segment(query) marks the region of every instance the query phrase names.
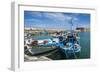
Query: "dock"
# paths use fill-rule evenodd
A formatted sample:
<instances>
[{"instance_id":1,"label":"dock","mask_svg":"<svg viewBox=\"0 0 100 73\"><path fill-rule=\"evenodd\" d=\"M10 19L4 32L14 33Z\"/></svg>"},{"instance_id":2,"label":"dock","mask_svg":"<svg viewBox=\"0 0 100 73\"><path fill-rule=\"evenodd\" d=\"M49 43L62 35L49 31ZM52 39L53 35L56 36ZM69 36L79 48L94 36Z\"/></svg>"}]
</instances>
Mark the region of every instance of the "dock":
<instances>
[{"instance_id":1,"label":"dock","mask_svg":"<svg viewBox=\"0 0 100 73\"><path fill-rule=\"evenodd\" d=\"M48 61L53 60L45 56L32 56L24 55L24 60L25 62L34 61Z\"/></svg>"}]
</instances>

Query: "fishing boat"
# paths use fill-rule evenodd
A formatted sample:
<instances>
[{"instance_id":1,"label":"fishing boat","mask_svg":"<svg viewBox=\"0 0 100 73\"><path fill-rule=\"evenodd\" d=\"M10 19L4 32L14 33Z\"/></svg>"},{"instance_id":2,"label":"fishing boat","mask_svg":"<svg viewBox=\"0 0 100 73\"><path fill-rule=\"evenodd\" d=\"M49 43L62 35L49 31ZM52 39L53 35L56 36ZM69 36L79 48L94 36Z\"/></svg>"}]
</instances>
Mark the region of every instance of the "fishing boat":
<instances>
[{"instance_id":1,"label":"fishing boat","mask_svg":"<svg viewBox=\"0 0 100 73\"><path fill-rule=\"evenodd\" d=\"M78 56L81 50L81 46L80 46L78 38L76 41L73 36L72 38L68 38L68 40L66 44L64 44L64 41L60 43L59 44L59 48L60 52L62 52L65 56L65 57L69 59L70 58L78 58Z\"/></svg>"},{"instance_id":2,"label":"fishing boat","mask_svg":"<svg viewBox=\"0 0 100 73\"><path fill-rule=\"evenodd\" d=\"M66 58L71 59L78 58L79 55L81 51L80 40L80 38L78 32L75 32L73 28L73 17L70 22L71 26L71 30L70 28L71 31L67 33L67 35L65 36L67 36L65 40L64 40L61 38L62 39L60 43L59 41L60 46L59 44L60 51L64 54Z\"/></svg>"},{"instance_id":3,"label":"fishing boat","mask_svg":"<svg viewBox=\"0 0 100 73\"><path fill-rule=\"evenodd\" d=\"M36 40L37 39L34 40L30 38L31 39L25 39L24 44L24 53L30 55L34 56L37 55L42 55L52 53L52 52L57 50L57 46L56 48L58 40L57 38L49 39L51 38L47 39L47 38Z\"/></svg>"}]
</instances>

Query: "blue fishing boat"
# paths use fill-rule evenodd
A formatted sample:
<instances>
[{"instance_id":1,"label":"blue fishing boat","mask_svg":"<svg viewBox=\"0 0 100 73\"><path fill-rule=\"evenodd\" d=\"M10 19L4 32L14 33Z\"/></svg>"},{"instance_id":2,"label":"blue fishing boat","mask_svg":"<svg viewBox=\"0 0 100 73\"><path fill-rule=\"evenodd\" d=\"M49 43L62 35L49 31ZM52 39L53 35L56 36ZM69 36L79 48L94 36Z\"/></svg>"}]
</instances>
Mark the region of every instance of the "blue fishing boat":
<instances>
[{"instance_id":1,"label":"blue fishing boat","mask_svg":"<svg viewBox=\"0 0 100 73\"><path fill-rule=\"evenodd\" d=\"M73 36L72 38L68 38L68 40L65 45L64 41L60 43L59 44L59 48L60 52L62 52L65 56L67 58L77 58L77 54L79 54L81 50L81 46L80 46L78 38L76 41Z\"/></svg>"},{"instance_id":2,"label":"blue fishing boat","mask_svg":"<svg viewBox=\"0 0 100 73\"><path fill-rule=\"evenodd\" d=\"M65 56L65 57L69 59L78 58L79 54L81 50L80 42L80 38L78 32L75 32L73 28L73 17L70 23L71 23L71 31L66 34L66 39L63 39L63 36L60 36L59 40L60 39L59 45L60 44L59 46L60 50ZM61 37L62 37L62 38L61 39Z\"/></svg>"}]
</instances>

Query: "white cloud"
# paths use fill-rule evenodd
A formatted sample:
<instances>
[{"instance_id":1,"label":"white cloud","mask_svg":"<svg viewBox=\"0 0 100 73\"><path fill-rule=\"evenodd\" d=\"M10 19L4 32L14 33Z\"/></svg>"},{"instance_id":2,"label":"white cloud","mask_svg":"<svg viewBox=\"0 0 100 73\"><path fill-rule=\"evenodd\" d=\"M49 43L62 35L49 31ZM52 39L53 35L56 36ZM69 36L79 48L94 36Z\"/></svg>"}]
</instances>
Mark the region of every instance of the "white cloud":
<instances>
[{"instance_id":1,"label":"white cloud","mask_svg":"<svg viewBox=\"0 0 100 73\"><path fill-rule=\"evenodd\" d=\"M61 21L59 22L64 22L68 23L71 22L71 21L73 17L73 22L79 21L78 20L78 18L73 15L66 15L68 14L64 15L63 13L44 13L44 16L48 19L50 19L57 22Z\"/></svg>"},{"instance_id":2,"label":"white cloud","mask_svg":"<svg viewBox=\"0 0 100 73\"><path fill-rule=\"evenodd\" d=\"M75 17L76 15L73 15L73 14L72 15L68 15L68 14L64 15L64 13L53 13L53 12L30 12L30 13L33 16L33 19L27 21L32 21L32 22L34 21L35 22L39 21L40 22L42 20L34 19L34 15L35 17L39 17L39 18L46 18L48 20L52 21L52 22L64 22L64 23L70 23L73 17L74 17L73 22L76 22L79 19L77 17ZM43 21L43 20L42 21Z\"/></svg>"},{"instance_id":3,"label":"white cloud","mask_svg":"<svg viewBox=\"0 0 100 73\"><path fill-rule=\"evenodd\" d=\"M49 19L51 19L57 21L64 21L65 20L65 16L61 13L44 13L44 16Z\"/></svg>"}]
</instances>

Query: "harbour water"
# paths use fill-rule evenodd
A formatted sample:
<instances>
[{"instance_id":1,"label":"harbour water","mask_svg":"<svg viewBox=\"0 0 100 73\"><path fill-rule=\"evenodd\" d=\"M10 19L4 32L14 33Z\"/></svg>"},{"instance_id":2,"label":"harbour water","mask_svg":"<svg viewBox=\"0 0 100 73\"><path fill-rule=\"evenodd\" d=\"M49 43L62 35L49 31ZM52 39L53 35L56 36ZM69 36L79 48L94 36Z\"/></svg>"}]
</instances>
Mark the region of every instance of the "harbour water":
<instances>
[{"instance_id":1,"label":"harbour water","mask_svg":"<svg viewBox=\"0 0 100 73\"><path fill-rule=\"evenodd\" d=\"M81 49L80 57L81 59L90 58L90 32L81 32L80 34L79 32L80 38L80 44L82 48Z\"/></svg>"}]
</instances>

